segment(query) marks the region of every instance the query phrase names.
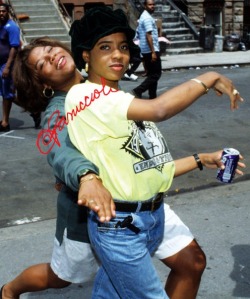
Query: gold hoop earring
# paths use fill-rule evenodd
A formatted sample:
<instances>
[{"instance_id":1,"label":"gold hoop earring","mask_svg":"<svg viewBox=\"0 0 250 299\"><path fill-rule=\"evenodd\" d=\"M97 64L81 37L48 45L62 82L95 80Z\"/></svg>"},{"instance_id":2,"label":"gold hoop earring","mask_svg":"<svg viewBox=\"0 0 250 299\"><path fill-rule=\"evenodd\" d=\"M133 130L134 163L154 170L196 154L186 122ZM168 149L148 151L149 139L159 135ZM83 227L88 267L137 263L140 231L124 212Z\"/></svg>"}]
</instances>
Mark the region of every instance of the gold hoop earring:
<instances>
[{"instance_id":1,"label":"gold hoop earring","mask_svg":"<svg viewBox=\"0 0 250 299\"><path fill-rule=\"evenodd\" d=\"M53 97L54 93L54 90L50 87L45 87L43 91L43 93L44 97L48 99L52 97Z\"/></svg>"},{"instance_id":2,"label":"gold hoop earring","mask_svg":"<svg viewBox=\"0 0 250 299\"><path fill-rule=\"evenodd\" d=\"M88 68L89 70L88 64L86 61L85 66L85 72L88 73Z\"/></svg>"}]
</instances>

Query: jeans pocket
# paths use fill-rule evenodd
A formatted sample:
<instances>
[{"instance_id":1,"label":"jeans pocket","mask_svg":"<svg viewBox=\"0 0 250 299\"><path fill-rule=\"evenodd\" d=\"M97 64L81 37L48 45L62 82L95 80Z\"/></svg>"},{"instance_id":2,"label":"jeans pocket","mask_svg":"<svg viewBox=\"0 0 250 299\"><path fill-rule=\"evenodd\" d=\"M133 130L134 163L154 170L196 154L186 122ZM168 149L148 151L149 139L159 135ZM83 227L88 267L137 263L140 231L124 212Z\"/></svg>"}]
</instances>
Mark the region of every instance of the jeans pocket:
<instances>
[{"instance_id":1,"label":"jeans pocket","mask_svg":"<svg viewBox=\"0 0 250 299\"><path fill-rule=\"evenodd\" d=\"M123 225L130 216L131 218L130 214L126 213L122 213L122 214L117 213L116 217L110 219L110 221L106 222L100 222L98 218L97 214L92 211L91 210L92 216L91 214L92 221L96 222L97 226L97 230L100 232L110 232L114 231L115 232L124 231L128 228L127 227L126 225Z\"/></svg>"},{"instance_id":2,"label":"jeans pocket","mask_svg":"<svg viewBox=\"0 0 250 299\"><path fill-rule=\"evenodd\" d=\"M98 230L99 232L103 231L101 232L114 231L119 231L127 229L125 228L127 227L123 227L117 226L117 222L118 223L121 221L116 218L111 219L109 222L103 222L105 223L99 222L98 223Z\"/></svg>"}]
</instances>

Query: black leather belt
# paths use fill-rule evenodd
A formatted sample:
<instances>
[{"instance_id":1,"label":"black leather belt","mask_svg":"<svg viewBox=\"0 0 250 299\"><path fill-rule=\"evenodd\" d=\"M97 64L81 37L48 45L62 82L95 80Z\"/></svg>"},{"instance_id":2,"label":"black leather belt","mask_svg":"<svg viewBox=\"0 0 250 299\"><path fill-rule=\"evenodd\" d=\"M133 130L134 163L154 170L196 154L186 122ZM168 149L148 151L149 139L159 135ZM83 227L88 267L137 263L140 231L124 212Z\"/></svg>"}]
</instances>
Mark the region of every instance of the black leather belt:
<instances>
[{"instance_id":1,"label":"black leather belt","mask_svg":"<svg viewBox=\"0 0 250 299\"><path fill-rule=\"evenodd\" d=\"M163 201L164 195L163 193L158 193L154 199L151 200L153 201L148 201L140 203L136 202L135 203L131 202L115 202L116 210L122 212L126 212L153 211L157 210L161 205Z\"/></svg>"}]
</instances>

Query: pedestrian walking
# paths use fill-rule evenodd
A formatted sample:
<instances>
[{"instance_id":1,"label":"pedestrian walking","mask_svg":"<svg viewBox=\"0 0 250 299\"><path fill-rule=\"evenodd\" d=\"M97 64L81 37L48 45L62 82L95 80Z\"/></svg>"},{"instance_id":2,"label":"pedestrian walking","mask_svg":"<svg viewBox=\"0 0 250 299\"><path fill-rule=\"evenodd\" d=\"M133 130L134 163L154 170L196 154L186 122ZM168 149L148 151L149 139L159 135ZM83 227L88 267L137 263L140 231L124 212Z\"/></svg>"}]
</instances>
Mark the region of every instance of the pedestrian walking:
<instances>
[{"instance_id":1,"label":"pedestrian walking","mask_svg":"<svg viewBox=\"0 0 250 299\"><path fill-rule=\"evenodd\" d=\"M133 94L138 98L142 98L143 93L148 90L149 98L153 99L157 97L157 92L158 80L160 79L162 72L161 60L160 53L158 29L155 19L152 16L155 7L154 0L145 0L144 5L144 10L139 19L138 32L140 43L141 55L142 53L145 68L147 75L144 81L138 86L132 90Z\"/></svg>"},{"instance_id":2,"label":"pedestrian walking","mask_svg":"<svg viewBox=\"0 0 250 299\"><path fill-rule=\"evenodd\" d=\"M0 122L0 132L8 132L10 129L9 118L13 100L15 99L15 94L13 82L11 74L14 60L18 49L20 45L20 30L17 24L10 18L9 13L9 6L6 4L0 4L0 94L2 97L2 119Z\"/></svg>"},{"instance_id":3,"label":"pedestrian walking","mask_svg":"<svg viewBox=\"0 0 250 299\"><path fill-rule=\"evenodd\" d=\"M127 70L124 75L124 78L133 81L137 81L138 77L136 74L135 76L135 72L139 66L143 61L142 56L140 50L140 49L138 46L137 50L138 49L130 58L129 68ZM134 38L133 41L135 44L139 46L139 38L138 34L138 30L136 28L136 33Z\"/></svg>"}]
</instances>

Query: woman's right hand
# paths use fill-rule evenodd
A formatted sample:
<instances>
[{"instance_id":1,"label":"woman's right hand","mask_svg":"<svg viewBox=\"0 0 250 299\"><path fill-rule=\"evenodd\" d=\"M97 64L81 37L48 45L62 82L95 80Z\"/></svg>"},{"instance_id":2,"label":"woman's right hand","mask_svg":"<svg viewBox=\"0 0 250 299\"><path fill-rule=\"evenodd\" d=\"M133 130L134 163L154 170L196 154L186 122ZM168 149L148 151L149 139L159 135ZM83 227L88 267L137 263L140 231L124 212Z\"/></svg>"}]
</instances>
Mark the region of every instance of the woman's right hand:
<instances>
[{"instance_id":1,"label":"woman's right hand","mask_svg":"<svg viewBox=\"0 0 250 299\"><path fill-rule=\"evenodd\" d=\"M80 184L79 188L78 197L78 204L85 206L97 213L100 221L101 222L111 221L109 220L116 215L115 210L115 205L112 196L108 190L104 187L101 180L97 179L94 174L94 178L90 180L86 180ZM87 175L83 177L84 179Z\"/></svg>"}]
</instances>

